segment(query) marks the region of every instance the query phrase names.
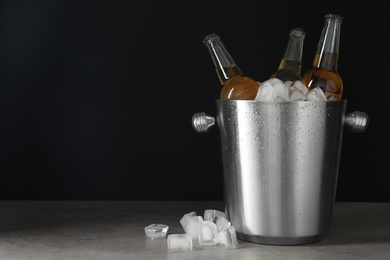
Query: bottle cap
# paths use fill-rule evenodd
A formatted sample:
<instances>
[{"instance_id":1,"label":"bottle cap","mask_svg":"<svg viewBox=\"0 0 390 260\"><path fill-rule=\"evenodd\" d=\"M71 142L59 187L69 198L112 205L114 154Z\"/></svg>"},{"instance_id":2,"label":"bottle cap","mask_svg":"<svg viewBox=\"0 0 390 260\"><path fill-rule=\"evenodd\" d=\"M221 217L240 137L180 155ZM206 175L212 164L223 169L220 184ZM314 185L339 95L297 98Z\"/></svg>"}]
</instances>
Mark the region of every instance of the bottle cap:
<instances>
[{"instance_id":1,"label":"bottle cap","mask_svg":"<svg viewBox=\"0 0 390 260\"><path fill-rule=\"evenodd\" d=\"M295 38L293 39L303 38L305 37L305 33L306 33L304 29L297 27L298 28L294 28L290 30L290 37Z\"/></svg>"},{"instance_id":2,"label":"bottle cap","mask_svg":"<svg viewBox=\"0 0 390 260\"><path fill-rule=\"evenodd\" d=\"M327 14L326 16L325 14L325 19L336 19L343 20L343 16L342 15L334 14Z\"/></svg>"},{"instance_id":3,"label":"bottle cap","mask_svg":"<svg viewBox=\"0 0 390 260\"><path fill-rule=\"evenodd\" d=\"M218 35L213 33L214 34L210 34L206 36L203 40L204 45L205 44L209 41L214 40L219 40L220 38Z\"/></svg>"}]
</instances>

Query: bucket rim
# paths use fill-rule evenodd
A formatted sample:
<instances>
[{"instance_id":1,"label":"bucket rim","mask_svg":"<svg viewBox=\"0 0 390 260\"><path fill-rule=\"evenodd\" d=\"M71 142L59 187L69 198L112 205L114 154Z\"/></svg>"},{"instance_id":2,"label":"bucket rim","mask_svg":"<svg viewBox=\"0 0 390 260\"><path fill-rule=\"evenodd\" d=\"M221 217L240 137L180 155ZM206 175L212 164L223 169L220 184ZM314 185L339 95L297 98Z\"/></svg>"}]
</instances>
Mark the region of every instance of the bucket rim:
<instances>
[{"instance_id":1,"label":"bucket rim","mask_svg":"<svg viewBox=\"0 0 390 260\"><path fill-rule=\"evenodd\" d=\"M227 102L242 103L266 103L273 104L286 104L290 103L291 104L310 103L341 103L349 101L346 99L331 101L265 101L247 100L229 100L215 99L216 102L222 102L229 103Z\"/></svg>"}]
</instances>

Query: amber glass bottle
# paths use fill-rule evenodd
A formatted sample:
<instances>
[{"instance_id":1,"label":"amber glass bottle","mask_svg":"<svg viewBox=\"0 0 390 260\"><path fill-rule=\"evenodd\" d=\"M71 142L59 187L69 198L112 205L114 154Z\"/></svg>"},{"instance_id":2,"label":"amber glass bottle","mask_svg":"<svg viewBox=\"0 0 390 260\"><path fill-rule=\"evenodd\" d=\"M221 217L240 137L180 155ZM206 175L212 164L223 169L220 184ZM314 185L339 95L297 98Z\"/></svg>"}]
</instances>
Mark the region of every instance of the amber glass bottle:
<instances>
[{"instance_id":1,"label":"amber glass bottle","mask_svg":"<svg viewBox=\"0 0 390 260\"><path fill-rule=\"evenodd\" d=\"M277 71L269 78L278 78L284 82L289 81L301 80L301 71L303 44L305 36L305 31L300 28L293 28L289 34L289 38L283 59L281 61Z\"/></svg>"},{"instance_id":2,"label":"amber glass bottle","mask_svg":"<svg viewBox=\"0 0 390 260\"><path fill-rule=\"evenodd\" d=\"M204 38L203 42L209 50L210 54L215 66L217 74L223 87L222 88L220 96L220 99L227 100L252 100L256 97L258 89L258 85L256 81L248 77L244 76L240 69L234 61L230 54L228 53L218 35L214 34L210 34Z\"/></svg>"},{"instance_id":3,"label":"amber glass bottle","mask_svg":"<svg viewBox=\"0 0 390 260\"><path fill-rule=\"evenodd\" d=\"M325 16L325 22L317 49L312 68L307 71L302 77L302 81L308 88L310 90L319 86L323 91L328 100L340 100L343 92L343 83L337 71L339 52L340 31L341 31L342 16L333 14L329 14Z\"/></svg>"}]
</instances>

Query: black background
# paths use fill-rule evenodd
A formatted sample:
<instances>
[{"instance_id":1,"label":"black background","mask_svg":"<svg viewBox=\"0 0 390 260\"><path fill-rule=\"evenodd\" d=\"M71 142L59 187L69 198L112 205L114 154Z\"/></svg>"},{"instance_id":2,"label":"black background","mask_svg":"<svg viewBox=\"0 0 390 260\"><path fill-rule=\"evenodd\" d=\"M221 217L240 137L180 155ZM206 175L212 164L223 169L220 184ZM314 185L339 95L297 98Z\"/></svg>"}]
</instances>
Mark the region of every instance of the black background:
<instances>
[{"instance_id":1,"label":"black background","mask_svg":"<svg viewBox=\"0 0 390 260\"><path fill-rule=\"evenodd\" d=\"M216 127L206 134L195 133L191 126L191 118L194 113L202 111L215 115L214 99L218 97L221 87L207 50L202 43L203 37L210 33L218 33L227 48L245 74L262 82L276 70L285 49L289 30L294 27L303 27L306 31L303 56L303 73L311 66L326 13L335 13L344 15L341 34L339 71L344 83L343 98L348 100L347 112L358 110L368 113L371 125L364 134L355 134L345 130L344 135L336 200L341 201L390 201L389 140L389 24L386 2L296 1L149 1L1 1L0 12L0 157L0 199L92 199L115 200L221 200L223 195L219 133Z\"/></svg>"}]
</instances>

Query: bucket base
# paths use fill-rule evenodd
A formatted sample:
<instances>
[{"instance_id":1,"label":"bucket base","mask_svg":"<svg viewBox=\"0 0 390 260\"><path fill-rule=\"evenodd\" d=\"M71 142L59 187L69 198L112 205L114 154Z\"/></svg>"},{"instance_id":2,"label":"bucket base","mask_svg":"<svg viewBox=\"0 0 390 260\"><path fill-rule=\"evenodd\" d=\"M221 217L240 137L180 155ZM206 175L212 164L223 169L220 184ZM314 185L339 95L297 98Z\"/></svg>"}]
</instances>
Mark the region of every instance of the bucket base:
<instances>
[{"instance_id":1,"label":"bucket base","mask_svg":"<svg viewBox=\"0 0 390 260\"><path fill-rule=\"evenodd\" d=\"M248 235L237 232L236 231L237 237L238 239L249 242L262 244L271 245L300 245L313 243L318 242L324 239L325 235L319 235L303 237L270 237L264 236Z\"/></svg>"}]
</instances>

